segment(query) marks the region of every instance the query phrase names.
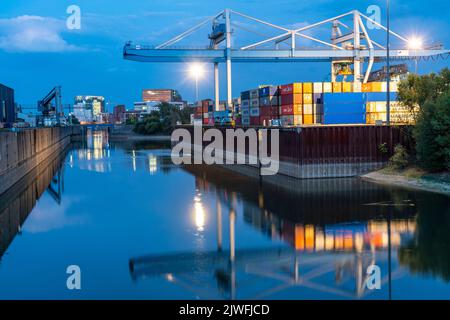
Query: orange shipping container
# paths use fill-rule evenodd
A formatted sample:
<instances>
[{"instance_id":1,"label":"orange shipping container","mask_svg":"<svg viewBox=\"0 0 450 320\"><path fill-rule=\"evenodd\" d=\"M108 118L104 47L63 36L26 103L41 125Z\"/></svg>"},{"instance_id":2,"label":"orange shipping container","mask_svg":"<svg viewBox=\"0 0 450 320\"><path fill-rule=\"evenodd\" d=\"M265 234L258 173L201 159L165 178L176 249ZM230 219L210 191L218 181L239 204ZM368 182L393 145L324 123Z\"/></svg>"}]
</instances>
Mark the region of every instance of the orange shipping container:
<instances>
[{"instance_id":1,"label":"orange shipping container","mask_svg":"<svg viewBox=\"0 0 450 320\"><path fill-rule=\"evenodd\" d=\"M301 225L296 225L295 228L295 249L298 250L303 250L305 246L305 231L303 226Z\"/></svg>"}]
</instances>

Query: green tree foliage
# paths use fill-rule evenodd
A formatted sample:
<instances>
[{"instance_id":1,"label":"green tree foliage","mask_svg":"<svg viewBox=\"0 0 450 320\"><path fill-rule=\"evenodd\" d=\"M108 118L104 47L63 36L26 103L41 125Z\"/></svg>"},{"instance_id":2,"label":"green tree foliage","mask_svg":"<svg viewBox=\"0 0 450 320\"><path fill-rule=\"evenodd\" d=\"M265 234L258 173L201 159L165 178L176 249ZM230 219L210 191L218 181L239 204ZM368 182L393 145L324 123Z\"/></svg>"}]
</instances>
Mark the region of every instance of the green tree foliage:
<instances>
[{"instance_id":1,"label":"green tree foliage","mask_svg":"<svg viewBox=\"0 0 450 320\"><path fill-rule=\"evenodd\" d=\"M160 111L156 111L152 112L149 116L143 119L143 121L136 123L134 131L140 134L170 134L178 123L185 124L190 123L190 117L193 112L190 108L184 108L180 110L179 108L164 102L159 105Z\"/></svg>"},{"instance_id":2,"label":"green tree foliage","mask_svg":"<svg viewBox=\"0 0 450 320\"><path fill-rule=\"evenodd\" d=\"M434 101L427 101L421 109L415 129L416 147L417 157L421 166L430 171L442 171L450 169L450 91L449 90Z\"/></svg>"},{"instance_id":3,"label":"green tree foliage","mask_svg":"<svg viewBox=\"0 0 450 320\"><path fill-rule=\"evenodd\" d=\"M438 74L432 74L420 76L416 75L411 75L399 85L399 99L405 106L409 106L412 110L417 104L420 108L416 118L417 122L413 132L416 143L416 149L418 164L425 169L432 171L444 171L450 169L450 70L446 67Z\"/></svg>"},{"instance_id":4,"label":"green tree foliage","mask_svg":"<svg viewBox=\"0 0 450 320\"><path fill-rule=\"evenodd\" d=\"M402 266L407 266L412 273L439 277L446 282L450 282L450 252L448 245L450 242L450 211L447 198L434 194L427 193L421 194L417 202L417 229L415 233L414 239L401 246L398 251L398 257L399 261Z\"/></svg>"},{"instance_id":5,"label":"green tree foliage","mask_svg":"<svg viewBox=\"0 0 450 320\"><path fill-rule=\"evenodd\" d=\"M400 144L399 144L395 146L393 155L389 160L389 166L394 169L403 169L407 167L409 158L408 154L405 148L405 147Z\"/></svg>"}]
</instances>

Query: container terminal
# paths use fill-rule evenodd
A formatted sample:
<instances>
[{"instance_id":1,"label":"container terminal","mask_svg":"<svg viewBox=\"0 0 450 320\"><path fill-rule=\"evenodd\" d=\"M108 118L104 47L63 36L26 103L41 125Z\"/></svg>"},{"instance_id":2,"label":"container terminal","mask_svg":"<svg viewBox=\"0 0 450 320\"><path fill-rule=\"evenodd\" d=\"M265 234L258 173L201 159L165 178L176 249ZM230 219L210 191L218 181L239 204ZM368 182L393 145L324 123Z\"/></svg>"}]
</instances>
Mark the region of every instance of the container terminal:
<instances>
[{"instance_id":1,"label":"container terminal","mask_svg":"<svg viewBox=\"0 0 450 320\"><path fill-rule=\"evenodd\" d=\"M450 53L439 44L424 44L421 39L405 37L360 12L355 10L292 30L230 9L226 9L156 47L126 42L123 51L123 59L141 62L210 63L214 64L214 99L198 101L194 121L203 125L232 124L247 126L283 126L365 124L411 124L414 120L411 106L407 109L396 101L399 81L408 75L407 61L446 59ZM240 96L233 100L232 83L232 63L283 62L287 63L308 62L330 62L330 82L307 82L261 86L241 92ZM256 42L239 46L234 31L242 27L242 21L271 29L278 35ZM203 47L193 48L182 44L182 40L210 25L211 31L205 38L210 42ZM226 103L220 103L219 80L219 63L226 63ZM319 28L330 27L331 39L322 39L312 35ZM376 64L383 64L382 69L374 70ZM304 48L304 40L314 45Z\"/></svg>"}]
</instances>

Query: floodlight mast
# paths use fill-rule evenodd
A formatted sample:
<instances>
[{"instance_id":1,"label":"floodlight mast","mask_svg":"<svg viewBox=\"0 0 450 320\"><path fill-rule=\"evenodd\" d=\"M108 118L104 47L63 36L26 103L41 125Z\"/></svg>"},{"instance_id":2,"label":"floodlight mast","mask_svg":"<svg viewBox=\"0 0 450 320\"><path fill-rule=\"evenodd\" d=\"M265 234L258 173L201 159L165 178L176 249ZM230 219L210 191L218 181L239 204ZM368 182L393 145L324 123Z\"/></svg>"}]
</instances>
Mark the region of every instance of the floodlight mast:
<instances>
[{"instance_id":1,"label":"floodlight mast","mask_svg":"<svg viewBox=\"0 0 450 320\"><path fill-rule=\"evenodd\" d=\"M342 64L353 65L353 73L349 67L345 75L353 75L354 88L355 92L361 91L361 84L368 81L375 61L383 61L389 56L391 60L398 59L416 60L425 57L442 57L450 54L450 51L440 48L423 47L415 45L414 49L410 49L411 42L406 38L396 33L358 11L355 10L296 29L289 29L230 9L226 9L208 18L190 29L156 47L151 47L130 43L126 43L123 54L125 59L143 62L209 62L214 64L214 92L215 110L219 110L219 63L226 63L227 103L227 107L232 108L232 62L331 62L331 80L336 82L336 76ZM238 47L232 47L232 26L246 30L243 26L233 22L234 17L238 17L266 27L281 34L267 37L263 40ZM210 45L203 48L174 48L173 45L184 39L212 22L213 33L209 35ZM364 24L367 20L407 46L394 50L384 47L373 40ZM332 35L331 42L311 36L304 32L332 22ZM310 40L323 48L297 48L297 37ZM350 27L342 22L344 18L353 20ZM280 48L278 44L286 42L288 48ZM362 70L364 62L368 62L364 75ZM341 27L345 28L349 33L345 34L341 33ZM219 46L224 40L226 45ZM267 48L268 44L274 47Z\"/></svg>"}]
</instances>

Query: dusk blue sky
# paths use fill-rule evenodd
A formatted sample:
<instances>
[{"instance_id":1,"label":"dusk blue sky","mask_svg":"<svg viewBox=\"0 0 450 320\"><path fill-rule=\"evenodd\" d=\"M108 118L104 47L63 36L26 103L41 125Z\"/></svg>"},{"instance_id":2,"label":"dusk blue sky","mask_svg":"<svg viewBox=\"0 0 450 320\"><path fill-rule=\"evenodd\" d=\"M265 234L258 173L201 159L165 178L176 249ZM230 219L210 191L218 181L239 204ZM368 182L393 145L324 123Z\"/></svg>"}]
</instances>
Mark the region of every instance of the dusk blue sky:
<instances>
[{"instance_id":1,"label":"dusk blue sky","mask_svg":"<svg viewBox=\"0 0 450 320\"><path fill-rule=\"evenodd\" d=\"M172 0L158 1L130 0L126 1L82 0L65 1L61 0L0 0L0 82L15 89L17 103L32 106L55 85L62 85L63 103L73 103L74 95L103 95L113 105L123 103L130 109L134 101L141 101L141 88L173 88L179 90L184 99L191 101L196 97L193 82L188 76L186 64L152 63L142 63L122 60L122 49L125 42L129 40L144 44L159 44L227 7L286 27L301 26L356 9L365 13L369 5L379 5L383 11L383 25L385 1L366 0L264 1L249 0L243 1L202 1L198 0L178 1ZM424 0L399 1L391 0L392 12L392 29L405 37L420 33L427 43L442 42L446 48L450 48L449 21L450 6L448 1ZM330 67L328 63L306 63L256 64L233 64L233 96L238 96L240 91L263 84L281 84L296 81L329 81ZM81 30L67 30L66 25L66 8L73 3L81 8ZM208 74L200 83L200 98L213 98L212 66L207 65ZM185 40L179 44L193 45L208 45L209 26L199 31L198 35ZM449 60L434 62L419 62L420 73L435 71L449 65ZM236 30L236 44L242 44L263 39L252 33ZM271 30L240 20L243 27L252 29L262 34L275 35ZM331 28L321 28L310 35L329 41ZM226 92L224 70L221 65L221 98L225 99ZM384 44L382 31L374 37ZM309 42L299 42L299 46L312 46Z\"/></svg>"}]
</instances>

